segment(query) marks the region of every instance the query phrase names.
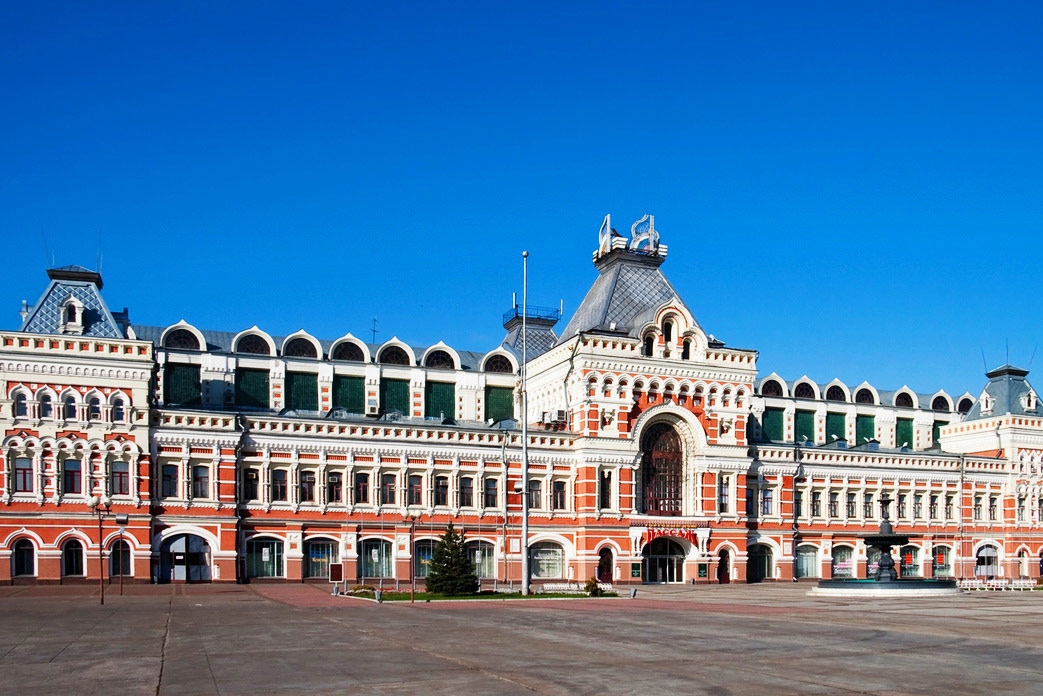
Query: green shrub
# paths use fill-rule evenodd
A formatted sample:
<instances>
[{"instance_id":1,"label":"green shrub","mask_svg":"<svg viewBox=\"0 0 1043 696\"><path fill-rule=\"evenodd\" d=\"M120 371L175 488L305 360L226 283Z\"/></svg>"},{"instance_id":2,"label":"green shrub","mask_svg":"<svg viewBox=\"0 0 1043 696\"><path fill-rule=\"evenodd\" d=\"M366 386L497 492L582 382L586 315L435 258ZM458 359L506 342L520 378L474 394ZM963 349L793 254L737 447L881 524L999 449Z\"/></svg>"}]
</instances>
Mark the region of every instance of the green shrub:
<instances>
[{"instance_id":1,"label":"green shrub","mask_svg":"<svg viewBox=\"0 0 1043 696\"><path fill-rule=\"evenodd\" d=\"M604 592L600 587L596 578L592 577L585 583L584 590L589 596L594 597L602 596Z\"/></svg>"}]
</instances>

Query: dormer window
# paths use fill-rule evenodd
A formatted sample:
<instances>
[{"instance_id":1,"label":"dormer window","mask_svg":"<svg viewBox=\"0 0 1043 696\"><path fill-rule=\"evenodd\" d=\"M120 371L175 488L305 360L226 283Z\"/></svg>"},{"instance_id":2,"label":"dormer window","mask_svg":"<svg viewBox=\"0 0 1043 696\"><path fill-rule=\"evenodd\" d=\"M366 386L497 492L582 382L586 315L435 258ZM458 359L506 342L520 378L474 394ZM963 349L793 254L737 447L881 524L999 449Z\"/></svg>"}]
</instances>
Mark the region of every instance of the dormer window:
<instances>
[{"instance_id":1,"label":"dormer window","mask_svg":"<svg viewBox=\"0 0 1043 696\"><path fill-rule=\"evenodd\" d=\"M84 308L82 303L74 297L70 295L61 306L60 319L58 329L59 333L68 334L82 334L84 330L83 319Z\"/></svg>"},{"instance_id":2,"label":"dormer window","mask_svg":"<svg viewBox=\"0 0 1043 696\"><path fill-rule=\"evenodd\" d=\"M645 336L643 344L643 357L652 357L654 345L654 337L651 333Z\"/></svg>"},{"instance_id":3,"label":"dormer window","mask_svg":"<svg viewBox=\"0 0 1043 696\"><path fill-rule=\"evenodd\" d=\"M982 393L979 399L980 411L982 415L986 415L991 414L992 408L992 399L988 393Z\"/></svg>"},{"instance_id":4,"label":"dormer window","mask_svg":"<svg viewBox=\"0 0 1043 696\"><path fill-rule=\"evenodd\" d=\"M665 343L669 346L672 342L673 334L673 321L668 320L663 323L663 331Z\"/></svg>"},{"instance_id":5,"label":"dormer window","mask_svg":"<svg viewBox=\"0 0 1043 696\"><path fill-rule=\"evenodd\" d=\"M1028 394L1023 398L1023 406L1026 411L1035 411L1037 407L1038 403L1038 398L1034 391L1030 390Z\"/></svg>"},{"instance_id":6,"label":"dormer window","mask_svg":"<svg viewBox=\"0 0 1043 696\"><path fill-rule=\"evenodd\" d=\"M691 340L686 340L683 342L681 358L684 360L691 360Z\"/></svg>"}]
</instances>

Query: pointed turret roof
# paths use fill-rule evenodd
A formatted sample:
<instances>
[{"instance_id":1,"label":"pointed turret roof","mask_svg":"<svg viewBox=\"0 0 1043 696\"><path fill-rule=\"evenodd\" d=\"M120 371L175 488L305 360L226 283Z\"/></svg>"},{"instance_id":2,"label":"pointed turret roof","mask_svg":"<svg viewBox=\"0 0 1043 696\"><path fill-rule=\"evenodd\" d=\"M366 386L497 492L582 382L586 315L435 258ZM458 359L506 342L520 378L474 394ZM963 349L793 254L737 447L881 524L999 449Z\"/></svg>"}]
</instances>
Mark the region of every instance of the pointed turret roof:
<instances>
[{"instance_id":1,"label":"pointed turret roof","mask_svg":"<svg viewBox=\"0 0 1043 696\"><path fill-rule=\"evenodd\" d=\"M51 282L37 303L29 308L20 330L27 333L54 334L60 333L62 305L71 297L78 301L83 307L82 323L84 336L107 338L125 338L126 314L112 315L100 293L102 283L100 274L80 266L66 266L47 270Z\"/></svg>"},{"instance_id":2,"label":"pointed turret roof","mask_svg":"<svg viewBox=\"0 0 1043 696\"><path fill-rule=\"evenodd\" d=\"M984 387L982 396L988 395L988 403L983 403L984 399L980 397L967 413L965 420L969 421L1010 414L1015 415L1043 416L1043 410L1040 406L1037 394L1027 379L1028 371L1010 364L1006 364L986 373L989 381Z\"/></svg>"}]
</instances>

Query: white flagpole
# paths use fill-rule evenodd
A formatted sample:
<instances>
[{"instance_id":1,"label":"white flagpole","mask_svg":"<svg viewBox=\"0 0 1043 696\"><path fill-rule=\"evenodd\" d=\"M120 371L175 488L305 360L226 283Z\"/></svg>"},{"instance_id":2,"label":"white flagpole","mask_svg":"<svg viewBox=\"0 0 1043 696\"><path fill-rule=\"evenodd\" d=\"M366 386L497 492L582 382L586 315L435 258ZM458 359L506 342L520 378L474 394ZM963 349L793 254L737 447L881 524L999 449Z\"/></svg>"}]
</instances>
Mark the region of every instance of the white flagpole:
<instances>
[{"instance_id":1,"label":"white flagpole","mask_svg":"<svg viewBox=\"0 0 1043 696\"><path fill-rule=\"evenodd\" d=\"M522 362L521 366L522 376L521 398L522 406L522 541L521 547L522 555L522 596L528 595L530 590L530 576L528 548L529 535L528 528L528 420L527 409L527 265L528 251L522 251L523 263L522 343Z\"/></svg>"}]
</instances>

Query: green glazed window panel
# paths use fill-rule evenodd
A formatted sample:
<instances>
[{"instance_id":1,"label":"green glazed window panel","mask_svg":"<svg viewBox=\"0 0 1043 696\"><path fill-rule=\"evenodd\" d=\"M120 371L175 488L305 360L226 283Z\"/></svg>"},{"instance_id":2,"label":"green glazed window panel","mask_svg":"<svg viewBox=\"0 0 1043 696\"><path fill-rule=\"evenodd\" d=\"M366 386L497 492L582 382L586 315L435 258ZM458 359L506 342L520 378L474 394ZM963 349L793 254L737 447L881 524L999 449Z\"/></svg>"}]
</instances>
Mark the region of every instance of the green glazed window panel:
<instances>
[{"instance_id":1,"label":"green glazed window panel","mask_svg":"<svg viewBox=\"0 0 1043 696\"><path fill-rule=\"evenodd\" d=\"M425 417L455 418L455 383L427 382L425 386Z\"/></svg>"},{"instance_id":2,"label":"green glazed window panel","mask_svg":"<svg viewBox=\"0 0 1043 696\"><path fill-rule=\"evenodd\" d=\"M875 417L871 415L858 415L856 418L856 434L857 444L863 444L868 440L876 439L875 422Z\"/></svg>"},{"instance_id":3,"label":"green glazed window panel","mask_svg":"<svg viewBox=\"0 0 1043 696\"><path fill-rule=\"evenodd\" d=\"M364 378L352 376L335 375L333 379L332 391L333 401L333 407L345 408L349 413L361 414L365 412L365 401Z\"/></svg>"},{"instance_id":4,"label":"green glazed window panel","mask_svg":"<svg viewBox=\"0 0 1043 696\"><path fill-rule=\"evenodd\" d=\"M841 413L827 413L826 420L826 439L827 443L834 442L835 439L847 439L846 428L846 421L845 414Z\"/></svg>"},{"instance_id":5,"label":"green glazed window panel","mask_svg":"<svg viewBox=\"0 0 1043 696\"><path fill-rule=\"evenodd\" d=\"M504 387L486 386L485 391L485 414L486 420L491 419L495 422L514 418L514 390L510 387Z\"/></svg>"},{"instance_id":6,"label":"green glazed window panel","mask_svg":"<svg viewBox=\"0 0 1043 696\"><path fill-rule=\"evenodd\" d=\"M773 408L767 408L763 415L762 430L763 436L766 440L773 441L784 441L784 429L785 413L783 409Z\"/></svg>"},{"instance_id":7,"label":"green glazed window panel","mask_svg":"<svg viewBox=\"0 0 1043 696\"><path fill-rule=\"evenodd\" d=\"M380 386L380 403L382 412L386 412L396 410L406 415L411 415L409 382L408 380L386 379L382 379Z\"/></svg>"},{"instance_id":8,"label":"green glazed window panel","mask_svg":"<svg viewBox=\"0 0 1043 696\"><path fill-rule=\"evenodd\" d=\"M237 368L236 373L236 405L243 407L269 408L269 374L267 370L263 370L243 368Z\"/></svg>"},{"instance_id":9,"label":"green glazed window panel","mask_svg":"<svg viewBox=\"0 0 1043 696\"><path fill-rule=\"evenodd\" d=\"M305 410L318 411L318 394L317 373L305 373L287 372L285 381L286 401L287 408L298 410Z\"/></svg>"},{"instance_id":10,"label":"green glazed window panel","mask_svg":"<svg viewBox=\"0 0 1043 696\"><path fill-rule=\"evenodd\" d=\"M938 447L940 440L940 429L943 427L948 425L948 422L934 421L932 429L932 444Z\"/></svg>"},{"instance_id":11,"label":"green glazed window panel","mask_svg":"<svg viewBox=\"0 0 1043 696\"><path fill-rule=\"evenodd\" d=\"M901 448L904 442L909 447L913 447L913 419L899 418L896 423L896 437L895 446Z\"/></svg>"},{"instance_id":12,"label":"green glazed window panel","mask_svg":"<svg viewBox=\"0 0 1043 696\"><path fill-rule=\"evenodd\" d=\"M200 367L196 365L181 365L168 363L165 369L164 382L164 403L175 405L196 405L201 403Z\"/></svg>"},{"instance_id":13,"label":"green glazed window panel","mask_svg":"<svg viewBox=\"0 0 1043 696\"><path fill-rule=\"evenodd\" d=\"M815 411L797 410L795 416L795 430L794 434L796 443L806 441L815 442Z\"/></svg>"}]
</instances>

